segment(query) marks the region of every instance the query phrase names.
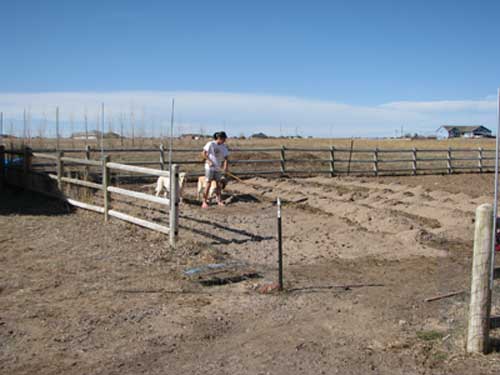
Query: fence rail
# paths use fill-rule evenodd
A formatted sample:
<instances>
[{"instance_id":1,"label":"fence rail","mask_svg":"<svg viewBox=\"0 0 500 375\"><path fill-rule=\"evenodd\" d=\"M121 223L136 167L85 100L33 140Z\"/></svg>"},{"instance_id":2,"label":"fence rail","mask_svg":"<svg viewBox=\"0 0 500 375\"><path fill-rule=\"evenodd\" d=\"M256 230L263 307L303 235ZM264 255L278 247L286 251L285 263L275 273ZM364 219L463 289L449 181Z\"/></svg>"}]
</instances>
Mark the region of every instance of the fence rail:
<instances>
[{"instance_id":1,"label":"fence rail","mask_svg":"<svg viewBox=\"0 0 500 375\"><path fill-rule=\"evenodd\" d=\"M0 182L19 186L45 195L63 200L71 205L103 214L106 221L112 217L166 234L170 234L170 245L175 246L178 233L178 211L179 205L178 182L178 165L172 165L172 192L170 200L149 194L117 187L111 186L111 170L118 170L144 175L170 177L170 171L166 171L111 162L107 155L100 160L90 160L88 153L86 159L64 156L64 152L58 151L54 154L45 153L40 150L34 152L30 149L20 150L5 150L4 146L0 146ZM111 208L111 194L118 194L132 199L156 203L169 208L170 215L168 226L136 217ZM103 205L92 204L68 197L64 192L64 185L74 185L101 191L103 195ZM55 162L56 172L51 174L50 171L41 172L33 169L32 158L50 160ZM67 165L83 166L85 171L83 179L65 176ZM100 168L101 183L88 181L88 167ZM38 181L37 177L43 177L44 181ZM56 181L57 189L51 186Z\"/></svg>"},{"instance_id":2,"label":"fence rail","mask_svg":"<svg viewBox=\"0 0 500 375\"><path fill-rule=\"evenodd\" d=\"M461 173L465 171L482 173L494 171L494 149L474 148L446 148L440 149L408 148L388 149L372 148L320 147L313 148L280 146L267 148L230 148L232 171L235 175L247 176L256 175L309 175L313 174L346 175L370 175L374 176L398 174L406 174L410 175L440 173ZM101 166L101 161L92 158L100 158L103 152L107 155L115 155L114 161L127 165L122 171L134 172L139 170L132 167L149 169L144 175L157 176L155 168L146 168L146 166L156 166L161 170L168 170L168 162L165 158L166 147L160 145L159 147L135 148L107 148L103 150L89 147L76 149L65 149L60 152L84 155L85 159L81 159L65 156L60 160L68 165L73 163L87 165L88 168ZM204 162L199 158L200 150L191 148L173 148L173 153L175 158L171 163L180 165L193 176L201 175L201 166ZM37 157L41 153L48 156L46 158L57 162L56 149L35 149L32 156ZM19 155L23 155L23 151L19 151Z\"/></svg>"}]
</instances>

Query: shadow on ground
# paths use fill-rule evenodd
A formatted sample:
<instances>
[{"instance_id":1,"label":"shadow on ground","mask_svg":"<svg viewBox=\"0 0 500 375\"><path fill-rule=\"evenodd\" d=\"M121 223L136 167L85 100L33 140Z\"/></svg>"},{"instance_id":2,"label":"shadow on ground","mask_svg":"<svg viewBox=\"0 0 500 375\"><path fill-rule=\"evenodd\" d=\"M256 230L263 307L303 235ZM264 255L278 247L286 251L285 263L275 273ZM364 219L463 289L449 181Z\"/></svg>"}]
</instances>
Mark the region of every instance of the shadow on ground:
<instances>
[{"instance_id":1,"label":"shadow on ground","mask_svg":"<svg viewBox=\"0 0 500 375\"><path fill-rule=\"evenodd\" d=\"M73 212L73 208L68 205L68 204L56 199L49 198L39 194L21 189L12 187L5 187L0 190L0 215L11 215L15 214L20 215L43 215L47 216L56 215L65 215Z\"/></svg>"}]
</instances>

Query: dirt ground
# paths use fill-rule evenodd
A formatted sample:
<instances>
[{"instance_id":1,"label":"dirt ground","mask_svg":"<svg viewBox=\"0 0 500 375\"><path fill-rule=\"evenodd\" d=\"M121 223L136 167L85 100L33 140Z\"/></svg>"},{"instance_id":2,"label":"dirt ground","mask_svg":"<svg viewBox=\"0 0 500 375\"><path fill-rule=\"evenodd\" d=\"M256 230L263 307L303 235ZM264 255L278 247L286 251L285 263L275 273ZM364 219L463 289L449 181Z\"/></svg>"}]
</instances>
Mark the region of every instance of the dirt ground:
<instances>
[{"instance_id":1,"label":"dirt ground","mask_svg":"<svg viewBox=\"0 0 500 375\"><path fill-rule=\"evenodd\" d=\"M194 186L189 186L181 209L179 246L170 250L165 236L115 220L104 225L102 216L81 210L72 210L58 202L18 190L3 190L0 196L0 374L10 374L358 374L499 374L500 356L497 352L484 356L464 355L475 207L492 201L493 175L465 175L368 178L253 179L228 185L226 206L201 210L194 196ZM204 286L184 273L188 268L220 264L243 264L259 273L259 277L221 285ZM284 201L283 212L285 292L260 294L258 288L277 279L276 207L273 203L278 195ZM462 294L428 303L423 299L454 291ZM495 287L493 313L500 313L500 289Z\"/></svg>"}]
</instances>

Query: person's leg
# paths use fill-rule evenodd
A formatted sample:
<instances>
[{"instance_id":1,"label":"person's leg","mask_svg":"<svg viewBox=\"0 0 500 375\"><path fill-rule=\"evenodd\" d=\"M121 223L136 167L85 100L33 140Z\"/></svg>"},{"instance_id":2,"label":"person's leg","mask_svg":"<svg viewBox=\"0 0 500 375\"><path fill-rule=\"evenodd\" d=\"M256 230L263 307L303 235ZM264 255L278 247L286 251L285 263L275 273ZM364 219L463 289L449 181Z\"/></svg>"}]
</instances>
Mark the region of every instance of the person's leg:
<instances>
[{"instance_id":1,"label":"person's leg","mask_svg":"<svg viewBox=\"0 0 500 375\"><path fill-rule=\"evenodd\" d=\"M208 208L208 198L211 182L213 179L213 171L209 170L207 170L205 174L206 185L204 191L203 195L202 208Z\"/></svg>"},{"instance_id":2,"label":"person's leg","mask_svg":"<svg viewBox=\"0 0 500 375\"><path fill-rule=\"evenodd\" d=\"M221 195L221 174L217 172L216 173L215 177L216 185L216 200L218 205L220 206L224 206L224 203L222 202Z\"/></svg>"}]
</instances>

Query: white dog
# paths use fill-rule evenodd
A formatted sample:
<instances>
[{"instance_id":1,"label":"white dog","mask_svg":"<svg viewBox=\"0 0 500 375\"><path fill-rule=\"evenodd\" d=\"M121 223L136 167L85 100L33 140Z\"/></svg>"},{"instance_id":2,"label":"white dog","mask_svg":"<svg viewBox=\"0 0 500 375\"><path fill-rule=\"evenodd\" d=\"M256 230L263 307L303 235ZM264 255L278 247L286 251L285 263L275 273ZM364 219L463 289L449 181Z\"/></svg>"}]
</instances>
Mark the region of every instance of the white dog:
<instances>
[{"instance_id":1,"label":"white dog","mask_svg":"<svg viewBox=\"0 0 500 375\"><path fill-rule=\"evenodd\" d=\"M164 176L160 176L157 181L157 185L155 189L157 198L159 196L162 190L165 190L164 195L165 199L167 197L167 193L169 193L170 187L170 177ZM180 201L182 201L183 193L185 185L187 179L186 178L187 174L185 172L181 172L180 174L179 172L179 193Z\"/></svg>"},{"instance_id":2,"label":"white dog","mask_svg":"<svg viewBox=\"0 0 500 375\"><path fill-rule=\"evenodd\" d=\"M198 178L197 191L197 195L199 201L202 197L207 184L207 180L206 180L205 176L201 176ZM208 198L210 199L214 194L217 187L217 184L215 180L212 180L210 186ZM225 188L227 184L226 178L222 178L221 181L221 193Z\"/></svg>"}]
</instances>

